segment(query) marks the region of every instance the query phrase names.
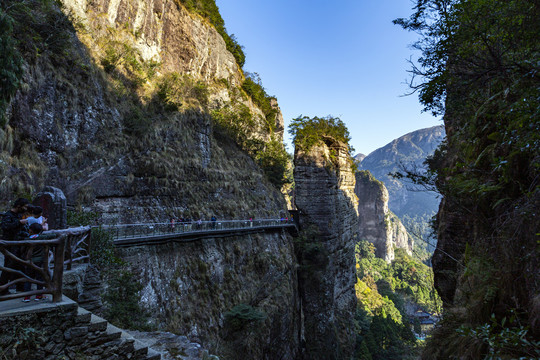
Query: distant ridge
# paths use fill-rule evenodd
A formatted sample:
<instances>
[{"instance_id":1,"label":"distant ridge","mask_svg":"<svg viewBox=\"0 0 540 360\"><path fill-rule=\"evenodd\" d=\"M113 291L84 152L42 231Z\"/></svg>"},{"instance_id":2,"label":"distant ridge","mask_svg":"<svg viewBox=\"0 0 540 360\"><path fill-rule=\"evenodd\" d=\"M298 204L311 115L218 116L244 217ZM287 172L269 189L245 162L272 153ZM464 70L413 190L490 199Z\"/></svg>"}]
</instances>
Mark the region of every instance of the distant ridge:
<instances>
[{"instance_id":1,"label":"distant ridge","mask_svg":"<svg viewBox=\"0 0 540 360\"><path fill-rule=\"evenodd\" d=\"M423 163L427 157L431 155L445 137L444 127L440 125L415 131L402 136L392 141L386 145L372 152L359 163L359 170L369 170L376 178L384 183L389 193L389 208L400 218L405 215L412 217L418 216L423 217L432 214L437 211L439 200L436 194L430 192L420 191L421 189L410 184L405 181L392 178L388 174L400 170L400 164L410 167L424 168Z\"/></svg>"}]
</instances>

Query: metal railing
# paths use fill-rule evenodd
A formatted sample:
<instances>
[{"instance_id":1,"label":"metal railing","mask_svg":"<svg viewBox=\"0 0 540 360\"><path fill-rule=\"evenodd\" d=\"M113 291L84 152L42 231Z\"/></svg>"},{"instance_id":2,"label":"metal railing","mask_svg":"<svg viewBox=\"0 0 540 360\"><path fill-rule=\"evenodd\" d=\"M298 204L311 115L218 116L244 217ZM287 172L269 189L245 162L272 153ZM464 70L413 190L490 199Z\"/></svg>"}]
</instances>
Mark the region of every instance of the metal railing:
<instances>
[{"instance_id":1,"label":"metal railing","mask_svg":"<svg viewBox=\"0 0 540 360\"><path fill-rule=\"evenodd\" d=\"M52 240L24 240L12 241L0 240L0 251L4 256L4 265L0 267L2 274L2 278L8 281L4 284L0 284L0 301L9 300L33 295L52 294L53 302L59 302L62 298L62 281L64 266L64 253L65 249L66 235L61 235L57 238ZM11 286L19 284L22 285L25 283L35 284L44 288L11 294L7 291ZM41 249L41 266L36 265L32 260L32 254L37 252ZM53 254L52 261L52 271L51 268L51 260L49 256L51 249Z\"/></svg>"},{"instance_id":2,"label":"metal railing","mask_svg":"<svg viewBox=\"0 0 540 360\"><path fill-rule=\"evenodd\" d=\"M202 233L221 232L228 230L232 231L236 230L254 228L269 228L274 227L278 228L287 226L294 225L293 221L289 219L258 219L254 220L232 220L210 221L200 221L157 223L145 223L112 225L103 225L99 228L111 232L114 239L139 238L145 238L179 234Z\"/></svg>"},{"instance_id":3,"label":"metal railing","mask_svg":"<svg viewBox=\"0 0 540 360\"><path fill-rule=\"evenodd\" d=\"M7 279L6 283L0 285L0 301L9 300L33 295L52 294L54 303L62 300L62 281L64 266L70 270L74 262L88 262L90 257L91 228L100 228L112 234L115 240L159 237L201 233L224 232L247 229L261 229L290 227L296 224L290 219L257 219L253 220L190 221L170 223L147 223L112 225L90 226L60 230L45 231L59 236L53 240L24 240L12 241L0 240L0 251L4 256L4 265L0 267L3 279ZM12 294L8 291L11 286L23 285L25 283L35 284L44 288L19 292ZM32 260L32 254L39 251L43 254L40 265L36 265Z\"/></svg>"}]
</instances>

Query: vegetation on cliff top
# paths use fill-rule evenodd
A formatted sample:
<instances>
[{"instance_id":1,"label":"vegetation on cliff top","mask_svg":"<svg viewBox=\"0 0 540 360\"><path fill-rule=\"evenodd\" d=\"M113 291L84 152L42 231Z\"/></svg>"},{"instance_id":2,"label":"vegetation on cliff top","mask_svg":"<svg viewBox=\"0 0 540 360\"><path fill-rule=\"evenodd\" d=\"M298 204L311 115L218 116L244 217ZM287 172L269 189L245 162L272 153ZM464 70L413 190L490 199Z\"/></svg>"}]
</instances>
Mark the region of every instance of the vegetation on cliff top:
<instances>
[{"instance_id":1,"label":"vegetation on cliff top","mask_svg":"<svg viewBox=\"0 0 540 360\"><path fill-rule=\"evenodd\" d=\"M335 146L339 143L346 145L349 156L349 161L353 174L357 169L357 165L352 155L354 148L349 145L350 135L348 130L343 122L340 118L331 116L321 117L315 117L311 118L307 116L300 116L297 118L293 119L289 125L289 132L293 139L293 143L296 149L308 152L315 144L326 143L329 145L330 159L333 163L337 155Z\"/></svg>"},{"instance_id":2,"label":"vegetation on cliff top","mask_svg":"<svg viewBox=\"0 0 540 360\"><path fill-rule=\"evenodd\" d=\"M289 132L293 138L294 146L308 152L309 149L324 139L324 137L328 137L346 144L348 144L351 138L348 130L343 122L340 118L331 116L323 117L315 117L311 118L307 116L300 116L294 119L293 119L289 126ZM355 151L350 147L349 152Z\"/></svg>"},{"instance_id":3,"label":"vegetation on cliff top","mask_svg":"<svg viewBox=\"0 0 540 360\"><path fill-rule=\"evenodd\" d=\"M433 337L426 358L539 358L540 344L532 340L540 336L540 315L538 308L540 289L538 239L540 196L539 178L540 162L540 77L540 4L534 1L516 0L503 1L489 0L420 0L411 18L395 20L406 29L418 32L422 38L414 46L423 52L419 67L414 67L411 86L418 91L426 110L444 115L447 128L447 140L429 161L431 176L421 180L433 183L445 199L439 217L439 244L457 260L445 259L446 253L433 266L444 283L435 282L444 297L446 309L446 319ZM460 226L446 222L450 215Z\"/></svg>"}]
</instances>

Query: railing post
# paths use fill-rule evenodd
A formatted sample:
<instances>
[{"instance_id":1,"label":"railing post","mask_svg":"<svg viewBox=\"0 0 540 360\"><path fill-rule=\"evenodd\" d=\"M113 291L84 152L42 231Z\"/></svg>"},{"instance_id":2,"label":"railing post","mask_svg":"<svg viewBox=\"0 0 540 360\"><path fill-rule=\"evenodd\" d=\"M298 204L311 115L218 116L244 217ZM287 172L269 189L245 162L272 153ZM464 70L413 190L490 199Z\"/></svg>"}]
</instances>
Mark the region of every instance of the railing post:
<instances>
[{"instance_id":1,"label":"railing post","mask_svg":"<svg viewBox=\"0 0 540 360\"><path fill-rule=\"evenodd\" d=\"M88 258L84 260L85 263L89 263L90 261L90 250L92 246L92 228L90 228L88 234L87 242L86 247L86 249L85 249L88 256Z\"/></svg>"},{"instance_id":2,"label":"railing post","mask_svg":"<svg viewBox=\"0 0 540 360\"><path fill-rule=\"evenodd\" d=\"M62 299L62 285L64 262L64 255L66 236L61 236L57 245L55 249L54 266L53 280L52 282L54 287L53 294L53 302L60 302Z\"/></svg>"},{"instance_id":3,"label":"railing post","mask_svg":"<svg viewBox=\"0 0 540 360\"><path fill-rule=\"evenodd\" d=\"M66 244L65 248L67 253L67 257L69 262L67 264L67 270L71 270L72 268L72 261L73 257L72 250L72 236L70 235L69 234L66 238Z\"/></svg>"}]
</instances>

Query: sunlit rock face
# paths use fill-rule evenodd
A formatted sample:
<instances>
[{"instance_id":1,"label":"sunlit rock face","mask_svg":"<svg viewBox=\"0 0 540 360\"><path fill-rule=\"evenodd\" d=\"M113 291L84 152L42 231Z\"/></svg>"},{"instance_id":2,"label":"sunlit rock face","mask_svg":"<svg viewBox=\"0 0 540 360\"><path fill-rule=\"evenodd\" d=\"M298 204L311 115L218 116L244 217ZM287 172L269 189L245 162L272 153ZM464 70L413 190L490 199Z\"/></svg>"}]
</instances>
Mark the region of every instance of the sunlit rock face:
<instances>
[{"instance_id":1,"label":"sunlit rock face","mask_svg":"<svg viewBox=\"0 0 540 360\"><path fill-rule=\"evenodd\" d=\"M360 239L367 240L375 245L376 252L376 256L383 259L388 262L394 260L394 248L402 248L406 250L408 254L412 255L413 243L412 237L409 237L405 228L400 221L393 213L389 211L388 204L389 199L387 190L383 183L374 178L372 174L368 171L360 171L356 173L356 183L355 192L358 197L359 235Z\"/></svg>"},{"instance_id":2,"label":"sunlit rock face","mask_svg":"<svg viewBox=\"0 0 540 360\"><path fill-rule=\"evenodd\" d=\"M44 185L52 185L63 190L70 205L78 204L101 215L100 223L130 223L142 221L168 221L172 216L208 219L213 215L222 218L272 217L287 209L283 196L269 183L256 162L227 137L217 133L210 111L227 108L235 101L237 106L248 108L254 122L249 133L250 139L265 142L271 138L281 141L283 133L283 120L276 101L273 105L277 111L275 131L271 134L263 112L240 89L244 76L221 36L205 19L189 12L176 1L162 0L62 0L62 11L54 6L55 16L71 24L64 44L70 56L69 61L54 58L45 52L37 59L26 59L23 84L8 109L9 122L6 142L23 151L12 152L29 170L14 166L5 172L21 174L20 178L31 181L38 191ZM208 91L207 109L184 106L174 112L152 111L161 79L172 72L203 83ZM128 61L124 50L136 55L139 65L158 64L156 73L132 88L126 88L119 79L131 75L120 67L104 72L104 64L110 49L115 49L119 65ZM134 118L150 124L145 131L135 136L130 133L127 124Z\"/></svg>"},{"instance_id":3,"label":"sunlit rock face","mask_svg":"<svg viewBox=\"0 0 540 360\"><path fill-rule=\"evenodd\" d=\"M136 41L134 45L139 49L144 59L162 62L164 72L173 72L188 73L206 80L217 78L227 79L234 85L241 83L241 75L233 55L226 50L225 42L215 29L200 17L191 14L176 1L170 0L97 0L93 1L79 0L62 0L62 3L82 21L87 22L93 18L94 14L99 14L102 19L102 24L113 28L126 27L136 35Z\"/></svg>"},{"instance_id":4,"label":"sunlit rock face","mask_svg":"<svg viewBox=\"0 0 540 360\"><path fill-rule=\"evenodd\" d=\"M350 358L354 348L355 338L353 321L356 302L354 290L355 274L354 246L358 231L357 214L358 199L354 193L355 180L346 146L332 139L327 139L306 152L296 150L294 175L296 184L296 205L299 211L302 230L306 232L303 239L305 248L300 263L300 291L304 321L303 335L306 343L306 359L341 359Z\"/></svg>"}]
</instances>

